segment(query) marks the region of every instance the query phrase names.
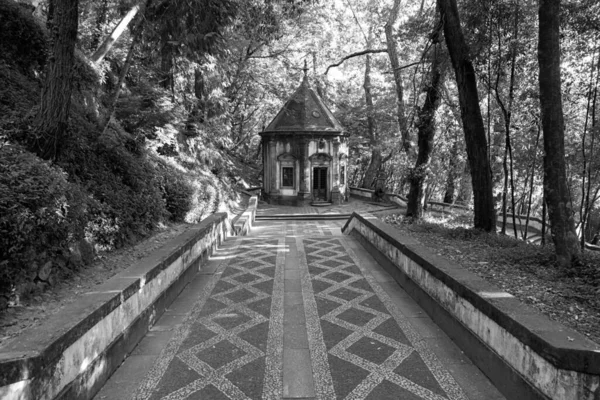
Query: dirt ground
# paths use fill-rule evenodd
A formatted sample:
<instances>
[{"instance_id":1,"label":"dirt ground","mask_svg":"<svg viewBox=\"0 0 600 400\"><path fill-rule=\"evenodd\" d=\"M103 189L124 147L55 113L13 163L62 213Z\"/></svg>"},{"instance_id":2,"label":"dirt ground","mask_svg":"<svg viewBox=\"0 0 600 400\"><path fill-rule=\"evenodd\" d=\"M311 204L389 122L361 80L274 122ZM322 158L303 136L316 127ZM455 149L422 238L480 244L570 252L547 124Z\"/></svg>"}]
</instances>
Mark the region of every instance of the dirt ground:
<instances>
[{"instance_id":1,"label":"dirt ground","mask_svg":"<svg viewBox=\"0 0 600 400\"><path fill-rule=\"evenodd\" d=\"M583 334L600 346L600 253L587 251L583 261L569 270L560 270L554 263L553 249L551 245L543 246L528 244L510 237L498 234L489 234L459 227L451 227L446 220L443 224L438 216L431 216L422 223L408 223L398 213L379 217L384 221L393 226L405 235L411 236L436 254L453 261L468 269L499 288L513 295L523 302L533 307L548 317Z\"/></svg>"}]
</instances>

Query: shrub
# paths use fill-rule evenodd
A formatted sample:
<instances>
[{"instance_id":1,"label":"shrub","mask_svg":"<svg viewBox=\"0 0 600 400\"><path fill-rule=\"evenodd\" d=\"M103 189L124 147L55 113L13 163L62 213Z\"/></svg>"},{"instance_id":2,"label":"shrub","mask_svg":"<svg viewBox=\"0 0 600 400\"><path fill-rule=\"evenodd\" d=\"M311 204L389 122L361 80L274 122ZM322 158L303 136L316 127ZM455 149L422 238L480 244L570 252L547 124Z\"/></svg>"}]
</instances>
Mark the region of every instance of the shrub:
<instances>
[{"instance_id":1,"label":"shrub","mask_svg":"<svg viewBox=\"0 0 600 400\"><path fill-rule=\"evenodd\" d=\"M77 239L78 233L83 231L82 226L85 222L81 217L83 204L81 192L67 181L65 173L59 168L44 161L17 145L8 144L0 147L0 293L6 294L16 285L35 278L38 266L60 254L68 254L68 242Z\"/></svg>"},{"instance_id":2,"label":"shrub","mask_svg":"<svg viewBox=\"0 0 600 400\"><path fill-rule=\"evenodd\" d=\"M182 222L192 207L192 197L194 193L194 189L188 182L185 175L171 167L165 165L161 171L161 186L163 191L163 195L166 205L166 209L170 214L169 219L175 222Z\"/></svg>"},{"instance_id":3,"label":"shrub","mask_svg":"<svg viewBox=\"0 0 600 400\"><path fill-rule=\"evenodd\" d=\"M35 20L30 11L26 10L23 5L13 1L7 0L0 0L0 32L2 32L2 40L0 40L0 58L8 62L13 63L18 66L21 72L29 72L41 69L45 63L47 52L47 35L44 30Z\"/></svg>"},{"instance_id":4,"label":"shrub","mask_svg":"<svg viewBox=\"0 0 600 400\"><path fill-rule=\"evenodd\" d=\"M140 155L133 154L127 150L124 138L106 138L98 142L94 136L97 132L92 129L86 131L72 125L72 129L77 138L70 138L63 152L64 157L60 162L73 178L81 182L92 199L89 203L88 217L89 223L86 228L87 237L105 249L118 248L125 244L134 242L140 237L147 236L159 222L166 218L167 213L160 185L160 178L157 171L144 154Z\"/></svg>"}]
</instances>

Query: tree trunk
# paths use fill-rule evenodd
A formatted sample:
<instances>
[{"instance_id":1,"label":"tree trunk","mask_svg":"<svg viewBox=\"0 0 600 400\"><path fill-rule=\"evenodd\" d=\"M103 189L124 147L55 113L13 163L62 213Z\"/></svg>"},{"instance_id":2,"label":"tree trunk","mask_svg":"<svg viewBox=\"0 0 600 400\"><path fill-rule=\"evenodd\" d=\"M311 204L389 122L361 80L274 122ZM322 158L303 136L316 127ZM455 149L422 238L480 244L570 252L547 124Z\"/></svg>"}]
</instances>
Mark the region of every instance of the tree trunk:
<instances>
[{"instance_id":1,"label":"tree trunk","mask_svg":"<svg viewBox=\"0 0 600 400\"><path fill-rule=\"evenodd\" d=\"M370 55L366 55L364 83L365 98L367 109L367 124L368 134L372 151L371 159L360 187L369 189L373 188L377 177L377 174L382 164L382 159L383 159L376 135L376 124L373 112L373 100L371 90L370 70L371 66L371 60Z\"/></svg>"},{"instance_id":2,"label":"tree trunk","mask_svg":"<svg viewBox=\"0 0 600 400\"><path fill-rule=\"evenodd\" d=\"M198 122L203 123L206 117L205 108L206 101L205 100L205 93L206 93L204 77L199 67L194 70L194 92L196 99L194 110L194 117Z\"/></svg>"},{"instance_id":3,"label":"tree trunk","mask_svg":"<svg viewBox=\"0 0 600 400\"><path fill-rule=\"evenodd\" d=\"M144 18L143 18L145 11L150 5L152 0L144 0L141 7L141 18L138 19L132 31L133 37L123 66L120 73L118 82L114 92L113 93L107 109L107 114L103 126L103 134L107 128L114 113L118 99L125 83L125 79L133 62L133 57L137 46L141 39L144 27Z\"/></svg>"},{"instance_id":4,"label":"tree trunk","mask_svg":"<svg viewBox=\"0 0 600 400\"><path fill-rule=\"evenodd\" d=\"M564 125L562 107L560 63L560 0L539 0L539 37L538 50L540 98L545 156L544 157L544 190L548 207L548 211L552 237L555 247L558 264L564 267L570 266L573 257L580 254L580 250L574 224L571 206L571 201L567 185L564 144Z\"/></svg>"},{"instance_id":5,"label":"tree trunk","mask_svg":"<svg viewBox=\"0 0 600 400\"><path fill-rule=\"evenodd\" d=\"M141 37L141 32L137 32L134 36L129 48L125 62L121 70L118 83L111 97L111 99L107 108L107 114L104 123L103 129L103 133L107 128L114 113L118 99L123 88L125 84L125 79L131 66L133 62L133 56L138 43Z\"/></svg>"},{"instance_id":6,"label":"tree trunk","mask_svg":"<svg viewBox=\"0 0 600 400\"><path fill-rule=\"evenodd\" d=\"M507 213L507 204L508 182L508 161L507 163L508 157L508 146L505 145L503 160L503 174L504 178L503 182L502 201L502 220L500 232L502 235L506 235Z\"/></svg>"},{"instance_id":7,"label":"tree trunk","mask_svg":"<svg viewBox=\"0 0 600 400\"><path fill-rule=\"evenodd\" d=\"M98 10L96 19L96 23L90 44L90 52L97 48L99 43L104 24L106 23L106 19L108 10L108 0L103 0Z\"/></svg>"},{"instance_id":8,"label":"tree trunk","mask_svg":"<svg viewBox=\"0 0 600 400\"><path fill-rule=\"evenodd\" d=\"M460 172L459 168L460 166L458 161L459 147L460 144L458 135L453 135L453 143L450 152L447 180L446 181L446 187L443 201L446 203L453 203L455 200L457 185L457 181ZM455 108L453 104L448 103L452 113L459 122L460 118L454 110ZM442 80L442 89L445 94L448 98L447 88Z\"/></svg>"},{"instance_id":9,"label":"tree trunk","mask_svg":"<svg viewBox=\"0 0 600 400\"><path fill-rule=\"evenodd\" d=\"M507 197L509 178L509 171L510 173L511 199L512 221L515 238L518 238L516 219L516 215L514 179L513 157L510 132L514 96L516 57L517 50L515 41L518 39L518 4L515 4L513 35L514 34L511 52L511 69L509 85L508 105L506 107L501 99L498 89L499 73L496 82L496 97L502 111L505 123L505 150L503 162L504 176L503 201L503 211L502 234L506 234L506 219ZM510 161L510 172L508 167L507 159Z\"/></svg>"},{"instance_id":10,"label":"tree trunk","mask_svg":"<svg viewBox=\"0 0 600 400\"><path fill-rule=\"evenodd\" d=\"M392 69L395 84L397 99L397 118L402 140L402 147L407 153L411 147L411 139L409 135L405 114L403 96L403 87L402 76L397 52L397 48L393 33L393 27L398 17L401 0L395 0L387 22L385 26L385 32L387 47L387 51Z\"/></svg>"},{"instance_id":11,"label":"tree trunk","mask_svg":"<svg viewBox=\"0 0 600 400\"><path fill-rule=\"evenodd\" d=\"M142 5L137 4L130 9L128 13L124 16L111 33L104 41L91 57L91 61L96 64L100 63L108 53L119 38L125 30L126 28L140 10Z\"/></svg>"},{"instance_id":12,"label":"tree trunk","mask_svg":"<svg viewBox=\"0 0 600 400\"><path fill-rule=\"evenodd\" d=\"M582 185L585 185L587 178L587 186L582 186L582 202L581 225L581 235L580 242L582 251L585 247L586 235L585 233L586 225L591 212L594 205L594 201L590 201L591 186L592 178L591 174L592 168L591 164L594 159L594 152L596 132L596 108L598 91L598 87L600 76L600 61L598 64L593 92L593 99L591 107L592 114L591 119L591 143L589 151L590 153L590 161L586 163L586 148L585 144L586 140L585 128L582 140L582 148L584 167ZM586 129L587 127L588 117L586 112ZM593 71L593 56L592 61L592 73Z\"/></svg>"},{"instance_id":13,"label":"tree trunk","mask_svg":"<svg viewBox=\"0 0 600 400\"><path fill-rule=\"evenodd\" d=\"M165 30L162 35L161 42L161 52L160 50L161 59L160 84L163 88L173 90L173 78L172 74L173 62L173 48L169 41L169 36L167 31Z\"/></svg>"},{"instance_id":14,"label":"tree trunk","mask_svg":"<svg viewBox=\"0 0 600 400\"><path fill-rule=\"evenodd\" d=\"M456 0L436 0L444 20L444 35L455 73L459 95L459 99L468 157L471 173L474 198L474 227L488 231L495 231L496 223L496 216L492 189L491 172L489 164L486 134L480 107L475 74L460 24Z\"/></svg>"},{"instance_id":15,"label":"tree trunk","mask_svg":"<svg viewBox=\"0 0 600 400\"><path fill-rule=\"evenodd\" d=\"M376 184L377 176L382 164L383 157L380 149L376 147L372 149L371 159L368 167L365 173L361 186L363 188L370 189L374 189Z\"/></svg>"},{"instance_id":16,"label":"tree trunk","mask_svg":"<svg viewBox=\"0 0 600 400\"><path fill-rule=\"evenodd\" d=\"M423 204L424 190L423 186L426 176L435 134L435 115L440 103L440 99L442 76L439 56L436 45L431 65L431 79L426 89L426 98L424 103L418 112L418 120L417 124L418 134L418 154L415 166L410 176L410 189L408 197L406 216L418 219L422 217L423 211Z\"/></svg>"},{"instance_id":17,"label":"tree trunk","mask_svg":"<svg viewBox=\"0 0 600 400\"><path fill-rule=\"evenodd\" d=\"M473 196L472 184L472 180L471 176L469 163L465 163L461 175L461 180L460 189L456 201L469 204Z\"/></svg>"},{"instance_id":18,"label":"tree trunk","mask_svg":"<svg viewBox=\"0 0 600 400\"><path fill-rule=\"evenodd\" d=\"M527 238L529 221L531 213L532 201L534 185L535 175L535 170L537 154L537 150L539 143L539 141L541 130L538 122L537 127L537 132L535 145L531 157L532 161L531 172L531 180L529 190L527 210L526 219L523 236L523 239L526 240Z\"/></svg>"},{"instance_id":19,"label":"tree trunk","mask_svg":"<svg viewBox=\"0 0 600 400\"><path fill-rule=\"evenodd\" d=\"M49 18L52 35L51 55L48 59L47 70L43 88L39 112L36 123L36 152L44 159L56 159L60 151L60 145L65 138L67 132L73 80L74 55L78 25L78 0L53 0L53 13Z\"/></svg>"},{"instance_id":20,"label":"tree trunk","mask_svg":"<svg viewBox=\"0 0 600 400\"><path fill-rule=\"evenodd\" d=\"M46 27L49 32L52 32L52 20L54 16L55 4L56 0L48 0L47 13Z\"/></svg>"},{"instance_id":21,"label":"tree trunk","mask_svg":"<svg viewBox=\"0 0 600 400\"><path fill-rule=\"evenodd\" d=\"M541 241L541 245L544 246L546 241L547 223L547 205L545 195L545 193L542 200L542 218L541 237L542 235Z\"/></svg>"},{"instance_id":22,"label":"tree trunk","mask_svg":"<svg viewBox=\"0 0 600 400\"><path fill-rule=\"evenodd\" d=\"M446 181L446 187L443 202L450 204L454 202L455 193L456 187L456 174L457 162L456 158L458 149L457 142L455 142L452 147L450 157L448 169L448 173Z\"/></svg>"}]
</instances>

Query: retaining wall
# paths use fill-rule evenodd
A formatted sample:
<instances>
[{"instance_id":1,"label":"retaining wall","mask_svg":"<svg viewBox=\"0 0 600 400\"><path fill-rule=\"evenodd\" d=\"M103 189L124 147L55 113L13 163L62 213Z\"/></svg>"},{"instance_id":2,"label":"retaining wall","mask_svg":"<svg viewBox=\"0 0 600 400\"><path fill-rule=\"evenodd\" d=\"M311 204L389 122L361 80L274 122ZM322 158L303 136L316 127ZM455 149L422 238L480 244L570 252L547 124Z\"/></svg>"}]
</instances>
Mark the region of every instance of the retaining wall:
<instances>
[{"instance_id":1,"label":"retaining wall","mask_svg":"<svg viewBox=\"0 0 600 400\"><path fill-rule=\"evenodd\" d=\"M232 230L224 212L209 217L162 248L85 294L75 302L68 305L45 324L26 333L0 350L0 400L91 399L169 305L202 267L203 262ZM256 209L257 197L252 197L245 213L233 223L233 233L244 234L250 230Z\"/></svg>"},{"instance_id":2,"label":"retaining wall","mask_svg":"<svg viewBox=\"0 0 600 400\"><path fill-rule=\"evenodd\" d=\"M343 228L345 234L354 234L408 293L419 303L432 318L509 399L600 400L600 346L579 333L550 320L525 304L458 265L432 254L412 238L402 236L394 229L368 214L361 215L354 213Z\"/></svg>"},{"instance_id":3,"label":"retaining wall","mask_svg":"<svg viewBox=\"0 0 600 400\"><path fill-rule=\"evenodd\" d=\"M252 228L253 221L255 220L258 201L257 196L252 196L248 201L248 206L246 210L232 221L232 233L237 236L245 235L249 233Z\"/></svg>"}]
</instances>

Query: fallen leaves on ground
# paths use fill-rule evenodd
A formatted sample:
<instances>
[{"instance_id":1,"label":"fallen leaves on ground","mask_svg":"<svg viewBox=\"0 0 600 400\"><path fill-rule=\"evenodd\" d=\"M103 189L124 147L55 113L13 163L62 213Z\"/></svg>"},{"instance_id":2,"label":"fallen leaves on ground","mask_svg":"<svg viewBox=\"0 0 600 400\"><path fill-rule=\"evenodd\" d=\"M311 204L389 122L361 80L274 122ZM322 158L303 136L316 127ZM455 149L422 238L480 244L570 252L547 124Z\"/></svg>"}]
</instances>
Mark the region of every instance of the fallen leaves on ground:
<instances>
[{"instance_id":1,"label":"fallen leaves on ground","mask_svg":"<svg viewBox=\"0 0 600 400\"><path fill-rule=\"evenodd\" d=\"M586 252L585 256L569 270L561 270L555 265L552 245L541 246L527 243L508 236L497 234L490 234L466 228L470 223L459 218L443 219L431 216L417 222L406 220L400 214L380 217L385 221L403 233L416 239L434 253L451 260L475 273L484 279L540 311L552 320L559 322L583 334L600 345L600 253Z\"/></svg>"}]
</instances>

